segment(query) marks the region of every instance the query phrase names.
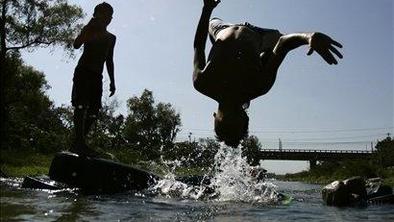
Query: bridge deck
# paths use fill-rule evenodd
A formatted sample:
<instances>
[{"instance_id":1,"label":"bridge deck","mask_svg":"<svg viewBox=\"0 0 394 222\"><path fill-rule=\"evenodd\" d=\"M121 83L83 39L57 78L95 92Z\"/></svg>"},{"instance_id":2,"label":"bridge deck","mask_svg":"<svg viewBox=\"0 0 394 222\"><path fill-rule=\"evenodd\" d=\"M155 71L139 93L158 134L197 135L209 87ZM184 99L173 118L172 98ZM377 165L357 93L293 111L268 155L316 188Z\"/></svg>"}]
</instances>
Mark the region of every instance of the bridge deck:
<instances>
[{"instance_id":1,"label":"bridge deck","mask_svg":"<svg viewBox=\"0 0 394 222\"><path fill-rule=\"evenodd\" d=\"M319 150L297 149L281 149L283 150L275 149L262 149L257 153L258 159L275 160L332 160L355 159L368 159L373 158L374 152L363 150Z\"/></svg>"}]
</instances>

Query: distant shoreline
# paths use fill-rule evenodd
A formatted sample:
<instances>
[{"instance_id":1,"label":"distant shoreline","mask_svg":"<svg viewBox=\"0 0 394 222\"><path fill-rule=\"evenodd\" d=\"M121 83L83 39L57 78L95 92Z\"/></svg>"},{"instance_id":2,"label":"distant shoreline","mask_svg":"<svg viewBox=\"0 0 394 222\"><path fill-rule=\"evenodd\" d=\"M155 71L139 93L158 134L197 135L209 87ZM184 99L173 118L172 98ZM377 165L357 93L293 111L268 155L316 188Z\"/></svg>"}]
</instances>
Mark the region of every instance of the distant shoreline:
<instances>
[{"instance_id":1,"label":"distant shoreline","mask_svg":"<svg viewBox=\"0 0 394 222\"><path fill-rule=\"evenodd\" d=\"M313 175L310 171L301 171L303 172L289 174L281 175L275 175L274 178L279 180L286 181L295 181L308 183L313 184L326 185L336 180L342 180L347 178L351 176L338 177L327 175L321 175L317 176ZM394 169L386 169L386 173L388 176L384 178L383 179L385 184L389 185L393 187L394 187ZM352 175L355 176L360 176L358 175Z\"/></svg>"}]
</instances>

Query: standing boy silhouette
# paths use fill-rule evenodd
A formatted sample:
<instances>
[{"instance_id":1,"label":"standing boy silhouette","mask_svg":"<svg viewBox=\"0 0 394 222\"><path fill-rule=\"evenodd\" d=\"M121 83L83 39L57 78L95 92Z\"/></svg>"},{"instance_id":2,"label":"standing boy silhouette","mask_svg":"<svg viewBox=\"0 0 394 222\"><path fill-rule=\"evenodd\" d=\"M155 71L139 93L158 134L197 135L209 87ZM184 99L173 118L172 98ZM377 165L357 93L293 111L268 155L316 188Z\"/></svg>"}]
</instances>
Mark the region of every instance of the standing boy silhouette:
<instances>
[{"instance_id":1,"label":"standing boy silhouette","mask_svg":"<svg viewBox=\"0 0 394 222\"><path fill-rule=\"evenodd\" d=\"M86 26L84 26L81 32L74 41L74 48L78 49L83 45L83 53L75 69L73 80L72 97L72 104L74 109L75 141L71 151L81 155L90 156L96 156L98 153L86 145L85 138L89 131L92 125L96 120L101 107L103 68L105 62L110 80L110 98L115 92L114 67L113 56L116 39L116 36L106 30L111 21L113 13L113 7L109 4L104 2L95 6L93 17Z\"/></svg>"}]
</instances>

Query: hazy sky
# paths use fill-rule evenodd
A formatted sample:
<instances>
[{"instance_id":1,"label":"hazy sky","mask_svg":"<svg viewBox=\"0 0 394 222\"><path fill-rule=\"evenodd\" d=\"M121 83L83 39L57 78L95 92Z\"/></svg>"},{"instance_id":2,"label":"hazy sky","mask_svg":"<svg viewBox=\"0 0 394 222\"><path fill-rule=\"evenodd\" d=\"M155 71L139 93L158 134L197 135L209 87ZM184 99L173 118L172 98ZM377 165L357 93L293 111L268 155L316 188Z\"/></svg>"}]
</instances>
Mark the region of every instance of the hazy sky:
<instances>
[{"instance_id":1,"label":"hazy sky","mask_svg":"<svg viewBox=\"0 0 394 222\"><path fill-rule=\"evenodd\" d=\"M341 51L344 57L337 66L329 66L315 53L311 56L306 56L308 49L305 45L290 53L280 68L276 82L269 93L252 101L249 111L250 117L250 134L257 135L265 148L277 148L278 138L282 140L284 148L324 148L330 145L330 149L366 149L371 142L385 137L385 133L394 131L393 60L394 43L393 38L393 0L296 0L223 0L212 14L234 24L247 21L261 27L277 29L283 33L318 31L323 32L342 43L344 47ZM117 36L117 44L115 50L115 75L117 90L115 98L120 102L119 112L127 114L126 99L141 94L144 88L152 90L157 101L171 103L181 115L183 125L178 140L186 139L189 132L193 132L193 138L213 136L213 122L212 113L216 110L217 102L197 92L192 85L193 38L202 7L202 0L107 0L114 8L113 20L108 29ZM73 70L82 51L77 51L76 59L68 59L60 48L51 54L47 48L22 55L27 63L44 72L52 88L48 93L57 105L65 104L70 106L70 99ZM304 162L265 161L265 165L269 170L281 173L298 171L308 165ZM102 1L88 0L70 1L81 6L86 13L85 24L91 17L94 6ZM103 96L108 97L109 81L105 72L105 92Z\"/></svg>"}]
</instances>

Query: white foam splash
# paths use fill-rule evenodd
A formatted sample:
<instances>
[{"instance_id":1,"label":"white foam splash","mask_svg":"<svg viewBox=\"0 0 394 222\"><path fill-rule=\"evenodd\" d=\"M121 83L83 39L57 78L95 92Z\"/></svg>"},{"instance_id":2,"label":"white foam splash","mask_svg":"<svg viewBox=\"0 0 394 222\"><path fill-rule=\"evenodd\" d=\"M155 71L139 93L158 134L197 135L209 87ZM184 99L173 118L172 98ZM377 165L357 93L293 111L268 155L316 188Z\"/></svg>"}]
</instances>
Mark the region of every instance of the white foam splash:
<instances>
[{"instance_id":1,"label":"white foam splash","mask_svg":"<svg viewBox=\"0 0 394 222\"><path fill-rule=\"evenodd\" d=\"M246 158L242 158L242 153L240 148L233 148L222 145L221 146L214 158L214 164L212 168L210 184L205 186L202 182L200 186L193 186L176 180L174 172L176 166L180 166L180 162L174 161L170 163L164 161L165 164L172 166L165 178L159 181L149 190L166 197L173 198L180 198L200 200L229 201L245 202L272 203L278 202L281 199L279 194L275 189L277 186L270 182L259 180L251 174L253 168L247 163Z\"/></svg>"},{"instance_id":2,"label":"white foam splash","mask_svg":"<svg viewBox=\"0 0 394 222\"><path fill-rule=\"evenodd\" d=\"M215 191L219 193L218 200L221 201L232 201L255 202L272 202L277 201L277 197L276 186L270 182L262 181L251 175L252 170L253 168L247 163L246 158L243 158L241 154L242 152L240 148L232 148L221 146L221 147L215 156L215 174L210 183L215 187Z\"/></svg>"}]
</instances>

